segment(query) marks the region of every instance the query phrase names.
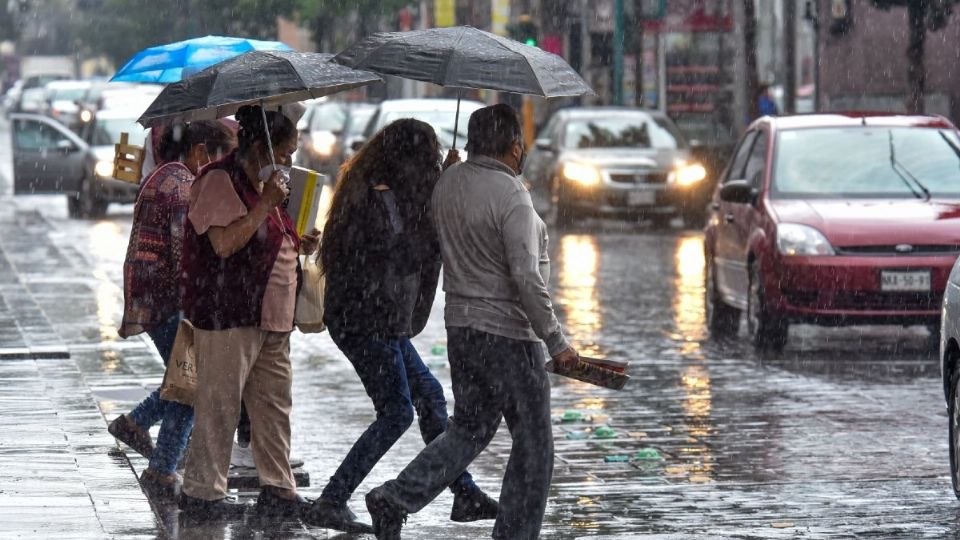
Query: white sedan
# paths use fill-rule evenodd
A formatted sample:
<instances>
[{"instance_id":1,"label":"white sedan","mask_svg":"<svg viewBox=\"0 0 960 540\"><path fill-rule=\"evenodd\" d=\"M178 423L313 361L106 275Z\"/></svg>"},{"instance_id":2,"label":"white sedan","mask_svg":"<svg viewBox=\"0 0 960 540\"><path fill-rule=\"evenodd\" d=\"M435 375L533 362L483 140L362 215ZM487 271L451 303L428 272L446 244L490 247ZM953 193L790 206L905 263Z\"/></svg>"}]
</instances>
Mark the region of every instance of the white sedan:
<instances>
[{"instance_id":1,"label":"white sedan","mask_svg":"<svg viewBox=\"0 0 960 540\"><path fill-rule=\"evenodd\" d=\"M942 380L947 404L949 423L949 443L951 478L955 495L960 499L960 259L952 269L944 294L941 315L940 359Z\"/></svg>"}]
</instances>

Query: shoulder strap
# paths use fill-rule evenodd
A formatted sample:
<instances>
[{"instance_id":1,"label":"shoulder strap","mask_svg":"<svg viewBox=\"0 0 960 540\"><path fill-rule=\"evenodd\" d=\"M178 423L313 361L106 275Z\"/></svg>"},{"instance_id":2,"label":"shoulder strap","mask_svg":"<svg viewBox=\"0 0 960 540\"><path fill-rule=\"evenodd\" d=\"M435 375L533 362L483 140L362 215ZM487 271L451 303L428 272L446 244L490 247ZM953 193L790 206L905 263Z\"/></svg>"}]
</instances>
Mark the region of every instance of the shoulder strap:
<instances>
[{"instance_id":1,"label":"shoulder strap","mask_svg":"<svg viewBox=\"0 0 960 540\"><path fill-rule=\"evenodd\" d=\"M404 233L404 225L401 217L399 211L394 194L391 190L375 190L386 207L389 222L394 235L398 235Z\"/></svg>"}]
</instances>

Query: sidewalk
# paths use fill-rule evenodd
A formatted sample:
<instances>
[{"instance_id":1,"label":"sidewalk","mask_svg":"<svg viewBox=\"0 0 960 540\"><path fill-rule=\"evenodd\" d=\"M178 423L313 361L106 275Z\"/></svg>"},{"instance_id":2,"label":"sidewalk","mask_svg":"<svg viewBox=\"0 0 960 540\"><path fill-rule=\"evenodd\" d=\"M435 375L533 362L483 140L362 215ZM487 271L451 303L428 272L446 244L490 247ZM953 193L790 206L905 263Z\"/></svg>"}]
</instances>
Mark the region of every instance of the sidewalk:
<instances>
[{"instance_id":1,"label":"sidewalk","mask_svg":"<svg viewBox=\"0 0 960 540\"><path fill-rule=\"evenodd\" d=\"M58 332L46 313L55 313L57 322L85 320L90 314L82 303L81 284L69 278L52 277L51 269L71 266L71 258L46 240L46 228L39 214L17 212L9 198L0 198L0 399L0 493L0 537L80 538L158 538L159 523L140 487L130 465L105 429L105 419L79 366L101 354L91 336ZM153 354L141 340L123 354L144 357ZM64 328L79 328L75 323Z\"/></svg>"}]
</instances>

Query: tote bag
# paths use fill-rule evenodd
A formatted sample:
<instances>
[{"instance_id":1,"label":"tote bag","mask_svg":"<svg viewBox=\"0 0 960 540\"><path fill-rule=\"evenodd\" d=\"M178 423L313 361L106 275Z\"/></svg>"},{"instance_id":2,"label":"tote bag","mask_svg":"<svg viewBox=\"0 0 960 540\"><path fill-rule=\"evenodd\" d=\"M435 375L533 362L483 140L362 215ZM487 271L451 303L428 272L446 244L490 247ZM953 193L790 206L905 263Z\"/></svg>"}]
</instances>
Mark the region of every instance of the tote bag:
<instances>
[{"instance_id":1,"label":"tote bag","mask_svg":"<svg viewBox=\"0 0 960 540\"><path fill-rule=\"evenodd\" d=\"M326 328L323 320L324 308L323 310L325 280L321 267L315 256L310 255L304 258L301 264L303 284L297 297L294 322L296 327L303 333L316 333L323 332Z\"/></svg>"},{"instance_id":2,"label":"tote bag","mask_svg":"<svg viewBox=\"0 0 960 540\"><path fill-rule=\"evenodd\" d=\"M165 400L178 402L187 405L192 405L196 394L198 375L197 359L194 350L194 326L186 319L180 321L171 354L167 364L160 392L160 397Z\"/></svg>"}]
</instances>

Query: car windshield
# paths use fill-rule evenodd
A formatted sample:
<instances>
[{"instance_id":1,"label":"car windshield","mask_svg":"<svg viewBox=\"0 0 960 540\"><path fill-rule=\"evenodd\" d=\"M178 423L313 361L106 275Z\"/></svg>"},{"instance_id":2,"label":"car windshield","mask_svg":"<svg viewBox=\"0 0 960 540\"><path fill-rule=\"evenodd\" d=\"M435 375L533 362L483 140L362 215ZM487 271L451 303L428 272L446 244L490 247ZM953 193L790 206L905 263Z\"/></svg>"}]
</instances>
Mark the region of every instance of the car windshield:
<instances>
[{"instance_id":1,"label":"car windshield","mask_svg":"<svg viewBox=\"0 0 960 540\"><path fill-rule=\"evenodd\" d=\"M344 106L339 103L324 103L326 104L317 105L311 115L310 131L320 131L341 132L345 118Z\"/></svg>"},{"instance_id":2,"label":"car windshield","mask_svg":"<svg viewBox=\"0 0 960 540\"><path fill-rule=\"evenodd\" d=\"M926 190L934 197L960 197L960 142L955 131L931 128L870 126L864 127L823 128L784 131L778 134L771 198L922 198Z\"/></svg>"},{"instance_id":3,"label":"car windshield","mask_svg":"<svg viewBox=\"0 0 960 540\"><path fill-rule=\"evenodd\" d=\"M403 118L413 118L431 125L436 133L440 147L451 148L453 143L454 123L456 115L455 110L421 110L419 111L391 111L384 114L381 123L381 128L396 120ZM475 109L461 106L457 131L458 146L462 147L466 141L467 127L470 116Z\"/></svg>"},{"instance_id":4,"label":"car windshield","mask_svg":"<svg viewBox=\"0 0 960 540\"><path fill-rule=\"evenodd\" d=\"M146 135L146 131L141 125L136 122L136 118L112 118L108 119L97 119L90 143L93 146L104 146L116 144L120 141L121 133L129 133L129 143L137 145L142 145Z\"/></svg>"},{"instance_id":5,"label":"car windshield","mask_svg":"<svg viewBox=\"0 0 960 540\"><path fill-rule=\"evenodd\" d=\"M83 98L87 92L87 88L65 88L63 89L56 89L51 93L50 100L53 101L75 101Z\"/></svg>"},{"instance_id":6,"label":"car windshield","mask_svg":"<svg viewBox=\"0 0 960 540\"><path fill-rule=\"evenodd\" d=\"M350 119L347 125L347 131L346 136L357 136L362 135L366 127L376 110L375 107L356 107L349 112Z\"/></svg>"},{"instance_id":7,"label":"car windshield","mask_svg":"<svg viewBox=\"0 0 960 540\"><path fill-rule=\"evenodd\" d=\"M605 118L579 119L570 120L565 127L563 142L564 148L620 148L625 147L640 148L673 149L685 147L685 142L677 130L667 120L644 116L640 117L621 116Z\"/></svg>"}]
</instances>

